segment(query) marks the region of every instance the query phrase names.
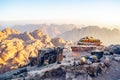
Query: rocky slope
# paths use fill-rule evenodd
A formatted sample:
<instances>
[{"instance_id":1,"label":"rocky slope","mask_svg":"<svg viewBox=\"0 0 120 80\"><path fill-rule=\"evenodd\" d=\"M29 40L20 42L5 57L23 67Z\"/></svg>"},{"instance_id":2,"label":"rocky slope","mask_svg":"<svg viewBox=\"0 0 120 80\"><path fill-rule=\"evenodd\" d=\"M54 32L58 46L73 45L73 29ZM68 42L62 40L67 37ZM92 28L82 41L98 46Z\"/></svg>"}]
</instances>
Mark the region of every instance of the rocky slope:
<instances>
[{"instance_id":1,"label":"rocky slope","mask_svg":"<svg viewBox=\"0 0 120 80\"><path fill-rule=\"evenodd\" d=\"M56 37L64 38L62 39L68 40L77 41L81 38L87 36L91 36L95 37L99 39L103 42L104 42L105 45L116 44L120 44L120 39L119 34L120 36L120 30L119 29L115 29L115 28L111 30L111 29L106 28L102 28L95 26L87 26L89 27L85 27L78 29L79 28L75 28L62 34Z\"/></svg>"},{"instance_id":2,"label":"rocky slope","mask_svg":"<svg viewBox=\"0 0 120 80\"><path fill-rule=\"evenodd\" d=\"M17 68L26 64L29 62L28 57L38 56L37 55L37 53L39 49L49 47L53 47L55 43L51 39L48 35L44 34L41 30L36 30L32 32L27 32L21 33L18 31L8 28L5 29L1 31L0 32L0 73L6 72L7 71L11 69ZM62 43L61 41L57 46L62 44L66 44L65 43L64 39ZM59 39L55 40L54 38L55 41L59 42Z\"/></svg>"},{"instance_id":3,"label":"rocky slope","mask_svg":"<svg viewBox=\"0 0 120 80\"><path fill-rule=\"evenodd\" d=\"M64 46L70 44L72 44L72 41L65 41L64 39L60 38L55 38L51 39L51 41L52 42L54 46Z\"/></svg>"}]
</instances>

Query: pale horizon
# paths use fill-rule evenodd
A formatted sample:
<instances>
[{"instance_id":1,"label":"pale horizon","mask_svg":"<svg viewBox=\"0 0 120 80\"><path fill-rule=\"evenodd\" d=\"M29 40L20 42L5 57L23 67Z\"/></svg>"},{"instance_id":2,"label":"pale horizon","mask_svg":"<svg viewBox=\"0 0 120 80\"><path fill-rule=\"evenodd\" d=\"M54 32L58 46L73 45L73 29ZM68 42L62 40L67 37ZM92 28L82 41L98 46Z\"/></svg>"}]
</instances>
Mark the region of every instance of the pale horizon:
<instances>
[{"instance_id":1,"label":"pale horizon","mask_svg":"<svg viewBox=\"0 0 120 80\"><path fill-rule=\"evenodd\" d=\"M1 0L0 7L0 20L1 24L5 22L10 22L8 23L15 21L27 21L25 22L29 21L32 23L39 23L39 21L41 21L47 23L57 23L70 24L85 25L89 25L106 26L110 27L112 26L116 26L120 28L120 15L119 17L120 11L120 1L118 0L43 0L45 1L41 0Z\"/></svg>"},{"instance_id":2,"label":"pale horizon","mask_svg":"<svg viewBox=\"0 0 120 80\"><path fill-rule=\"evenodd\" d=\"M80 21L82 22L78 21L78 23L77 23L73 21L69 21L65 20L66 21L60 20L9 20L7 21L0 21L0 26L5 27L12 27L16 25L20 25L33 24L48 24L48 25L52 24L56 24L60 25L65 24L72 24L83 27L89 26L93 26L104 27L111 29L116 28L120 30L120 25L104 24L97 24L93 22L94 23L88 23L84 22Z\"/></svg>"}]
</instances>

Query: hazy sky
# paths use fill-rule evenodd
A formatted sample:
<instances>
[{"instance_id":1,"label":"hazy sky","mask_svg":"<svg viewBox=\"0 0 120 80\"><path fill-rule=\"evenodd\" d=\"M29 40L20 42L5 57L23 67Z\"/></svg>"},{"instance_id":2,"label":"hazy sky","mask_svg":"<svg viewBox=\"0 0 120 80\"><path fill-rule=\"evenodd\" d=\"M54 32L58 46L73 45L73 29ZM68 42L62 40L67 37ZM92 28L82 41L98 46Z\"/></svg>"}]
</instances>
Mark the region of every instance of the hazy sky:
<instances>
[{"instance_id":1,"label":"hazy sky","mask_svg":"<svg viewBox=\"0 0 120 80\"><path fill-rule=\"evenodd\" d=\"M49 20L65 22L71 22L81 24L105 24L116 25L120 25L120 0L0 0L0 19L1 21L18 20Z\"/></svg>"}]
</instances>

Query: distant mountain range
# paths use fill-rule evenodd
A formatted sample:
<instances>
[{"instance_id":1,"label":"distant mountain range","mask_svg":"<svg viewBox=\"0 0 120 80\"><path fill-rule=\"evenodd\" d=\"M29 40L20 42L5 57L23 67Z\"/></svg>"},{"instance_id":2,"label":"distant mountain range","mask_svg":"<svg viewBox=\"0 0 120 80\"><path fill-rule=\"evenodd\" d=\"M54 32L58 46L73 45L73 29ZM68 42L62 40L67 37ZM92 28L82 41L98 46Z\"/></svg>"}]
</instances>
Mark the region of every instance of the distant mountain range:
<instances>
[{"instance_id":1,"label":"distant mountain range","mask_svg":"<svg viewBox=\"0 0 120 80\"><path fill-rule=\"evenodd\" d=\"M16 25L13 27L12 28L16 30L18 30L22 32L29 31L27 32L31 32L37 29L41 29L44 33L49 35L49 36L53 38L53 37L57 37L56 36L61 34L67 31L72 30L72 29L78 27L76 25L70 24L60 24L62 25L54 24L49 24L51 25L43 24L29 24L25 25Z\"/></svg>"},{"instance_id":2,"label":"distant mountain range","mask_svg":"<svg viewBox=\"0 0 120 80\"><path fill-rule=\"evenodd\" d=\"M28 24L24 25L16 25L10 28L16 29L14 30L18 30L22 32L27 32L25 31L31 32L38 29L42 30L45 34L48 34L51 38L55 38L58 37L62 38L66 40L78 41L81 38L87 36L92 36L94 37L102 40L103 44L107 45L114 44L119 44L120 42L120 33L119 29L115 28L111 30L112 29L105 28L101 28L97 26L86 26L88 27L82 26L77 26L73 24ZM1 26L0 29L3 29Z\"/></svg>"},{"instance_id":3,"label":"distant mountain range","mask_svg":"<svg viewBox=\"0 0 120 80\"><path fill-rule=\"evenodd\" d=\"M67 31L62 34L61 34L58 36L56 37L60 37L66 40L78 41L80 38L87 36L92 36L99 39L103 42L103 44L107 45L114 44L120 44L120 33L119 29L113 28L115 29L110 30L112 29L105 28L101 28L97 26L87 26L89 27L85 27L78 29L79 28L75 28L71 30Z\"/></svg>"}]
</instances>

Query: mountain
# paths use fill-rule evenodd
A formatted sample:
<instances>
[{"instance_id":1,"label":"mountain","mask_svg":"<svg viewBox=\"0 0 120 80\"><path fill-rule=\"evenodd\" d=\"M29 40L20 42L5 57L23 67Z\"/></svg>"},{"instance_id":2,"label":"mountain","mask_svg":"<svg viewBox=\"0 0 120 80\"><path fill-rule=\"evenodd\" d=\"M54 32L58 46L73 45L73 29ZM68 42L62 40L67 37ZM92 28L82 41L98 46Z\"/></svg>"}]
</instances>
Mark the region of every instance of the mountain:
<instances>
[{"instance_id":1,"label":"mountain","mask_svg":"<svg viewBox=\"0 0 120 80\"><path fill-rule=\"evenodd\" d=\"M35 30L32 32L26 32L22 33L16 30L10 29L11 28L7 28L1 31L0 32L0 73L3 73L12 69L14 69L24 65L28 63L29 62L28 57L32 57L37 56L38 50L43 48L52 47L56 46L56 45L53 45L57 42L60 43L57 46L60 46L62 43L62 45L66 43L65 42L62 38L62 42L60 42L59 41L59 39L54 39L56 42L53 41L50 37L42 32L42 30Z\"/></svg>"},{"instance_id":2,"label":"mountain","mask_svg":"<svg viewBox=\"0 0 120 80\"><path fill-rule=\"evenodd\" d=\"M56 36L61 34L72 29L78 27L76 25L70 24L60 24L62 25L54 24L49 24L51 25L43 24L27 24L25 25L16 25L12 27L13 29L18 30L22 32L31 31L29 32L36 30L37 29L41 29L44 33L49 35L49 36L53 38L53 37L57 37Z\"/></svg>"},{"instance_id":3,"label":"mountain","mask_svg":"<svg viewBox=\"0 0 120 80\"><path fill-rule=\"evenodd\" d=\"M115 29L110 30L112 29L105 28L101 28L97 26L87 26L89 27L85 27L78 29L79 28L75 28L66 32L63 33L63 34L56 36L62 38L66 40L78 41L80 38L87 36L92 36L99 39L103 42L103 44L107 45L114 44L120 44L120 33L119 29L113 28Z\"/></svg>"}]
</instances>

